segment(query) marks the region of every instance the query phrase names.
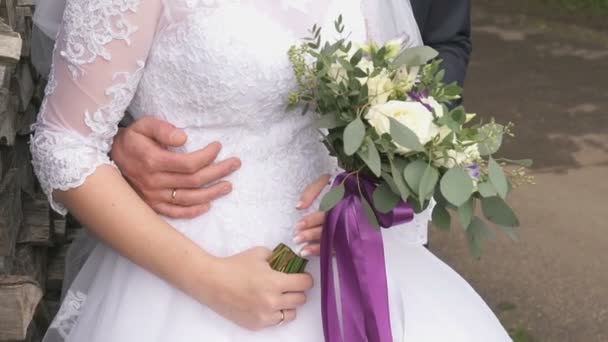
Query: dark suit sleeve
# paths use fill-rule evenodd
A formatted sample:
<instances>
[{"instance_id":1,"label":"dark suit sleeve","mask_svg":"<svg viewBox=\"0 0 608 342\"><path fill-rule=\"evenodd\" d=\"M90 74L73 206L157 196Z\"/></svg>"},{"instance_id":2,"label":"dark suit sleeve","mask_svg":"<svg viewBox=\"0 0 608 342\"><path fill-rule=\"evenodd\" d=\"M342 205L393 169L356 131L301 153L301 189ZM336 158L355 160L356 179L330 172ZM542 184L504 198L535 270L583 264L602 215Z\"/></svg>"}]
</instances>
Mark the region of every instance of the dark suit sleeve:
<instances>
[{"instance_id":1,"label":"dark suit sleeve","mask_svg":"<svg viewBox=\"0 0 608 342\"><path fill-rule=\"evenodd\" d=\"M422 36L424 43L438 50L443 61L443 66L446 71L445 82L450 83L456 81L459 85L463 86L470 55L472 50L471 37L470 10L470 0L435 0L430 2L430 7L421 30Z\"/></svg>"}]
</instances>

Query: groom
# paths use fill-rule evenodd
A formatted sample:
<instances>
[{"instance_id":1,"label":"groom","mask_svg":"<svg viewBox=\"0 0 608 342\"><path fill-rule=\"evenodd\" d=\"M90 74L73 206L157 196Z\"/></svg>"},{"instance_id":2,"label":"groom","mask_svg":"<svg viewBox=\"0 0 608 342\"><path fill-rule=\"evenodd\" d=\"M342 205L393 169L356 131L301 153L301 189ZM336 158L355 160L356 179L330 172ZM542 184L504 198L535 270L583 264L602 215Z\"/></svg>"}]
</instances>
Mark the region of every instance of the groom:
<instances>
[{"instance_id":1,"label":"groom","mask_svg":"<svg viewBox=\"0 0 608 342\"><path fill-rule=\"evenodd\" d=\"M198 216L210 209L210 203L231 192L231 185L222 179L240 168L240 160L235 157L220 161L216 160L221 148L220 143L213 143L198 151L186 154L170 152L166 147L179 147L186 143L187 137L184 132L163 121L150 117L143 117L126 128L121 129L114 140L111 156L125 177L139 194L157 213L174 218L190 218ZM470 0L412 0L411 4L425 44L439 51L446 74L445 83L458 82L462 87L471 51L470 28ZM302 196L301 202L297 204L297 209L307 209L327 184L328 178L323 178L305 190ZM76 260L71 260L73 269L66 271L64 289L68 286L80 266L87 256L81 253ZM316 221L312 226L321 224Z\"/></svg>"},{"instance_id":2,"label":"groom","mask_svg":"<svg viewBox=\"0 0 608 342\"><path fill-rule=\"evenodd\" d=\"M240 167L240 161L236 158L215 162L221 146L217 143L212 144L199 151L188 154L181 154L163 151L165 146L178 147L184 144L187 138L184 133L165 122L149 117L144 117L121 131L115 138L111 156L127 179L149 205L160 214L176 218L188 218L200 215L207 210L212 201L228 193L229 184L220 181ZM445 83L458 82L462 87L471 51L470 28L470 0L412 0L411 4L425 44L438 50L446 72ZM304 202L312 202L313 194L304 194Z\"/></svg>"}]
</instances>

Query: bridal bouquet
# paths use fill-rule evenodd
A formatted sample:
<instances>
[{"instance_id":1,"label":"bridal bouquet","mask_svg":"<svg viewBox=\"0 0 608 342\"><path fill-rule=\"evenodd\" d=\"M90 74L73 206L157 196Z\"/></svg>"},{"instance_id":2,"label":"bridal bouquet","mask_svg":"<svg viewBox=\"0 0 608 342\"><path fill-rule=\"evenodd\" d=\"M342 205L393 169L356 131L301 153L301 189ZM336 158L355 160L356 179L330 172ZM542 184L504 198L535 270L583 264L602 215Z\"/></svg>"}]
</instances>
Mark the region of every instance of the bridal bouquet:
<instances>
[{"instance_id":1,"label":"bridal bouquet","mask_svg":"<svg viewBox=\"0 0 608 342\"><path fill-rule=\"evenodd\" d=\"M299 87L289 94L289 103L292 108L301 107L318 115L318 126L323 133L325 145L345 171L334 179L332 188L322 200L320 209L328 212L323 230L321 264L323 295L323 312L326 336L336 336L337 319L331 257L334 250L340 273L340 291L343 304L355 309L359 304L366 323L343 320L344 332L348 331L350 325L365 324L368 335L380 336L388 332L386 280L381 235L376 228L386 228L412 220L414 214L432 207L432 222L439 228L450 229L452 216L456 217L466 232L471 253L478 258L481 252L481 241L492 234L485 221L493 223L514 239L519 220L505 200L513 187L531 181L524 171L532 161L497 158L493 156L499 149L504 136L512 134L513 125L478 121L462 107L449 108L450 102L460 98L461 88L456 84L444 84L437 51L427 46L404 48L404 41L396 40L379 46L372 42L367 45L359 45L346 39L327 42L322 41L320 27L314 26L302 45L292 46L288 53ZM344 28L341 16L335 23L335 29L342 35ZM477 217L475 208L479 203L485 220ZM370 316L375 323L373 328L368 327ZM503 166L516 165L507 172Z\"/></svg>"}]
</instances>

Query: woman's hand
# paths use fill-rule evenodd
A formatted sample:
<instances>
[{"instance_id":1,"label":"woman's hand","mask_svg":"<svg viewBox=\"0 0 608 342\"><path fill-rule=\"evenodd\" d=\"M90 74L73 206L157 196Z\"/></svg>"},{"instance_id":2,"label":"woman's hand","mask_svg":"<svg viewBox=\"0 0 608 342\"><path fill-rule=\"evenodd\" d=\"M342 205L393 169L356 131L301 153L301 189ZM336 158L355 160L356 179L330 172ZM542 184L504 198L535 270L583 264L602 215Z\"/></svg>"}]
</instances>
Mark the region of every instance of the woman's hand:
<instances>
[{"instance_id":1,"label":"woman's hand","mask_svg":"<svg viewBox=\"0 0 608 342\"><path fill-rule=\"evenodd\" d=\"M304 217L298 221L295 228L294 243L299 244L305 244L300 253L303 257L315 255L316 256L320 254L320 243L322 232L322 228L325 217L325 212L318 211ZM296 207L299 210L305 210L309 208L319 196L325 187L329 185L330 175L323 175L305 189L301 198Z\"/></svg>"},{"instance_id":2,"label":"woman's hand","mask_svg":"<svg viewBox=\"0 0 608 342\"><path fill-rule=\"evenodd\" d=\"M219 259L211 274L207 273L203 275L205 283L211 279L211 285L205 289L202 301L216 312L240 326L250 330L258 330L295 320L296 310L307 301L305 292L313 287L313 280L310 274L286 274L275 271L270 267L268 261L271 256L271 251L265 248L257 247L227 258Z\"/></svg>"}]
</instances>

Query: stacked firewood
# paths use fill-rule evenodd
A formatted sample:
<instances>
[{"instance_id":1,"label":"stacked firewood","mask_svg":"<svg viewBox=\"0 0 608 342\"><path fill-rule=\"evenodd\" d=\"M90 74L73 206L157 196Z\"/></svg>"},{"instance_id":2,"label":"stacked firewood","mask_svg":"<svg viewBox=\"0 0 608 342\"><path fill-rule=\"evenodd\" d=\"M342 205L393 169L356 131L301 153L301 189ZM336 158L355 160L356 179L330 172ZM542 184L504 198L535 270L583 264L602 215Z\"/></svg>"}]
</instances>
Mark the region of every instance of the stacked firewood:
<instances>
[{"instance_id":1,"label":"stacked firewood","mask_svg":"<svg viewBox=\"0 0 608 342\"><path fill-rule=\"evenodd\" d=\"M39 341L52 316L56 312L61 288L66 243L75 232L71 228L66 229L66 220L51 213L47 201L38 188L32 169L28 142L31 132L31 125L34 121L43 96L44 80L36 72L31 63L30 56L33 4L32 0L0 0L0 341Z\"/></svg>"}]
</instances>

